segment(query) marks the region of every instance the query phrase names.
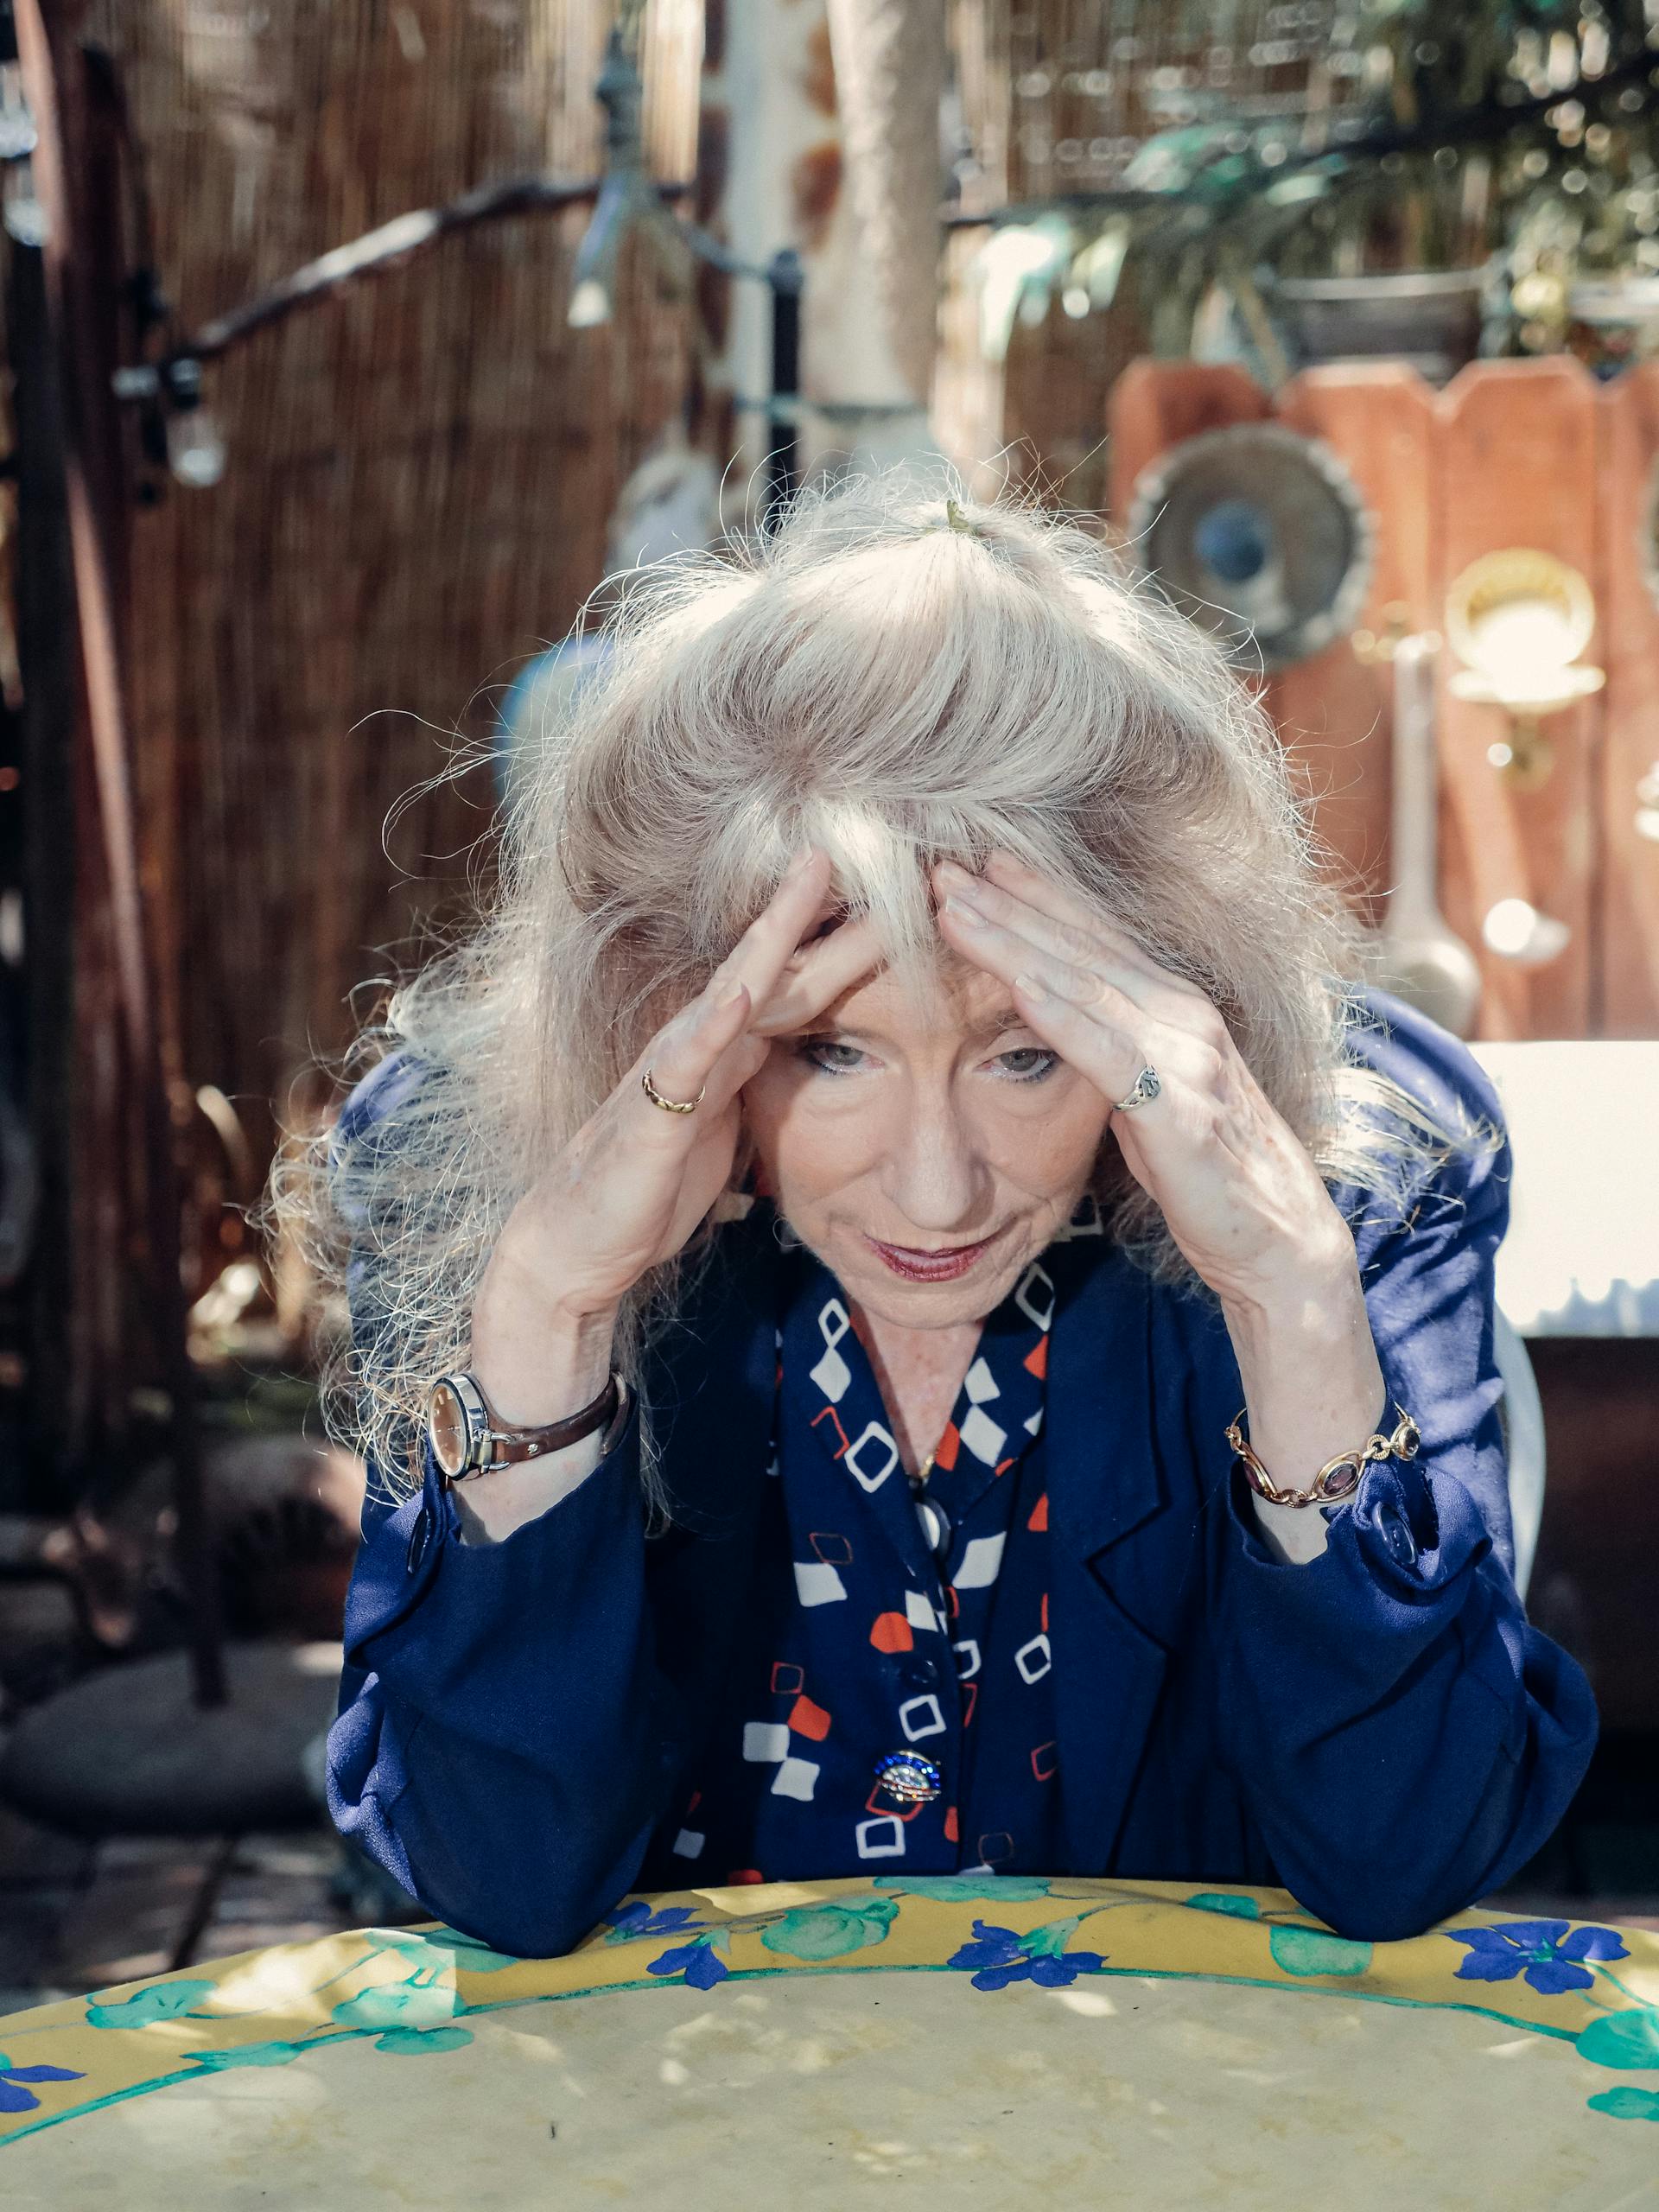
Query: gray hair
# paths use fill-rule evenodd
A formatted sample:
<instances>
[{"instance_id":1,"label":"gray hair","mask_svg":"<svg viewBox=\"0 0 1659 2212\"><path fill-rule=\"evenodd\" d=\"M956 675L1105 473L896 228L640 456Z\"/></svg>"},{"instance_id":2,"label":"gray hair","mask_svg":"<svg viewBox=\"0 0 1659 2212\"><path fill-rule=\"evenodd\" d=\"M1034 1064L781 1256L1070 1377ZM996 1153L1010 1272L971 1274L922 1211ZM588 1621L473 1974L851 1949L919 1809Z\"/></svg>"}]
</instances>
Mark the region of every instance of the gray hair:
<instances>
[{"instance_id":1,"label":"gray hair","mask_svg":"<svg viewBox=\"0 0 1659 2212\"><path fill-rule=\"evenodd\" d=\"M328 1285L349 1283L354 1338L327 1377L330 1428L364 1452L383 1493L407 1489L414 1423L429 1378L466 1361L472 1298L493 1243L517 1199L626 1071L656 1026L700 989L808 839L828 853L847 909L868 913L900 982L927 998L941 974L925 865L948 855L973 868L997 844L1074 887L1213 999L1259 1084L1327 1177L1404 1205L1449 1149L1473 1134L1446 1129L1396 1086L1351 1063L1344 1047L1363 944L1312 832L1308 805L1265 713L1214 643L1126 575L1098 537L1014 496L973 503L959 482L898 470L849 477L803 493L762 543L673 557L635 575L601 625L610 649L601 672L548 719L515 781L496 889L474 931L407 981L358 1051L357 1065L400 1048L416 1068L371 1131L325 1158L322 1141L289 1152L275 1199ZM1113 1236L1160 1281L1195 1282L1157 1207L1106 1143L1094 1176ZM719 1206L684 1253L634 1290L620 1319L617 1360L634 1382L718 1232Z\"/></svg>"}]
</instances>

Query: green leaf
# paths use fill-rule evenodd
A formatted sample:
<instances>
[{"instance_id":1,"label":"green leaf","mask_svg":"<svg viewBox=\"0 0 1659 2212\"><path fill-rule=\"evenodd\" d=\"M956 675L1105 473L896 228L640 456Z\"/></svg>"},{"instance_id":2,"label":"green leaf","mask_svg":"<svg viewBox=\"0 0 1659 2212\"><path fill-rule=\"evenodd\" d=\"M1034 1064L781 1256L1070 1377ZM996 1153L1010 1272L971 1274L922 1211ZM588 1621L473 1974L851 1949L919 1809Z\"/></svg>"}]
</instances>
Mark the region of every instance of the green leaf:
<instances>
[{"instance_id":1,"label":"green leaf","mask_svg":"<svg viewBox=\"0 0 1659 2212\"><path fill-rule=\"evenodd\" d=\"M518 1956L501 1953L461 1932L448 1930L442 1941L429 1946L430 1962L442 1967L453 1967L470 1972L493 1974L523 1963Z\"/></svg>"},{"instance_id":2,"label":"green leaf","mask_svg":"<svg viewBox=\"0 0 1659 2212\"><path fill-rule=\"evenodd\" d=\"M1039 1927L1032 1930L1021 1939L1022 1945L1029 1956L1058 1956L1064 1954L1069 1940L1081 1924L1083 1915L1074 1915Z\"/></svg>"},{"instance_id":3,"label":"green leaf","mask_svg":"<svg viewBox=\"0 0 1659 2212\"><path fill-rule=\"evenodd\" d=\"M1631 2085L1621 2085L1587 2099L1588 2107L1617 2119L1637 2119L1659 2123L1659 2092L1640 2088Z\"/></svg>"},{"instance_id":4,"label":"green leaf","mask_svg":"<svg viewBox=\"0 0 1659 2212\"><path fill-rule=\"evenodd\" d=\"M816 1961L836 1957L885 1942L888 1928L899 1910L892 1899L872 1898L790 1910L760 1933L761 1946L783 1955Z\"/></svg>"},{"instance_id":5,"label":"green leaf","mask_svg":"<svg viewBox=\"0 0 1659 2212\"><path fill-rule=\"evenodd\" d=\"M205 1980L188 1979L156 1985L138 1991L127 1999L107 2004L89 2004L86 2017L88 2025L99 2029L139 2029L185 2013L213 1991L214 1983Z\"/></svg>"},{"instance_id":6,"label":"green leaf","mask_svg":"<svg viewBox=\"0 0 1659 2212\"><path fill-rule=\"evenodd\" d=\"M215 2072L245 2067L268 2067L289 2063L302 2055L305 2046L291 2041L270 2041L189 2053L191 2062L204 2071Z\"/></svg>"},{"instance_id":7,"label":"green leaf","mask_svg":"<svg viewBox=\"0 0 1659 2212\"><path fill-rule=\"evenodd\" d=\"M1578 2036L1575 2046L1580 2056L1599 2066L1623 2070L1659 2069L1659 2011L1645 2006L1597 2018Z\"/></svg>"},{"instance_id":8,"label":"green leaf","mask_svg":"<svg viewBox=\"0 0 1659 2212\"><path fill-rule=\"evenodd\" d=\"M1204 1892L1190 1897L1185 1902L1189 1908L1251 1920L1261 1918L1261 1907L1258 1900L1251 1897L1217 1892Z\"/></svg>"},{"instance_id":9,"label":"green leaf","mask_svg":"<svg viewBox=\"0 0 1659 2212\"><path fill-rule=\"evenodd\" d=\"M1021 1902L1047 1896L1051 1884L1046 1878L967 1874L939 1877L884 1877L876 1878L875 1887L944 1902L987 1901L998 1904Z\"/></svg>"},{"instance_id":10,"label":"green leaf","mask_svg":"<svg viewBox=\"0 0 1659 2212\"><path fill-rule=\"evenodd\" d=\"M1343 1937L1326 1931L1291 1925L1274 1925L1270 1934L1270 1951L1274 1962L1287 1974L1299 1977L1351 1976L1364 1973L1372 1963L1372 1943Z\"/></svg>"},{"instance_id":11,"label":"green leaf","mask_svg":"<svg viewBox=\"0 0 1659 2212\"><path fill-rule=\"evenodd\" d=\"M353 2028L423 2027L452 2019L460 2007L460 1999L454 1989L439 1985L406 1983L371 1988L334 2007L332 2017L339 2026Z\"/></svg>"},{"instance_id":12,"label":"green leaf","mask_svg":"<svg viewBox=\"0 0 1659 2212\"><path fill-rule=\"evenodd\" d=\"M375 2041L376 2050L396 2054L434 2053L459 2048L473 2043L473 2032L466 2028L453 2025L422 2029L399 2026L388 2029Z\"/></svg>"}]
</instances>

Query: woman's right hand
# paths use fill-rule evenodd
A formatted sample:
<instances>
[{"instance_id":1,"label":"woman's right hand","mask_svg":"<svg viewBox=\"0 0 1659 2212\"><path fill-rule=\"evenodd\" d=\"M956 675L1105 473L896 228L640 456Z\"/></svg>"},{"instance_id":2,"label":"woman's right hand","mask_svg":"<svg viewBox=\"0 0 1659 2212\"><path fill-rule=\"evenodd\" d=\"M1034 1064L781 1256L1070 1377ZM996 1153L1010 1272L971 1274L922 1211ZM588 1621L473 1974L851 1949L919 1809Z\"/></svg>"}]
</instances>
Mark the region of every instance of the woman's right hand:
<instances>
[{"instance_id":1,"label":"woman's right hand","mask_svg":"<svg viewBox=\"0 0 1659 2212\"><path fill-rule=\"evenodd\" d=\"M616 1308L631 1287L683 1247L728 1181L741 1132L741 1090L766 1060L772 1037L806 1024L874 966L879 953L868 918L845 924L809 944L803 941L823 913L830 868L823 854L808 851L698 995L655 1033L620 1084L519 1202L503 1230L480 1287L474 1314L473 1367L499 1416L518 1424L554 1421L575 1409L571 1389L603 1387ZM703 1099L692 1114L673 1114L651 1103L640 1080L648 1067L656 1090L670 1100Z\"/></svg>"}]
</instances>

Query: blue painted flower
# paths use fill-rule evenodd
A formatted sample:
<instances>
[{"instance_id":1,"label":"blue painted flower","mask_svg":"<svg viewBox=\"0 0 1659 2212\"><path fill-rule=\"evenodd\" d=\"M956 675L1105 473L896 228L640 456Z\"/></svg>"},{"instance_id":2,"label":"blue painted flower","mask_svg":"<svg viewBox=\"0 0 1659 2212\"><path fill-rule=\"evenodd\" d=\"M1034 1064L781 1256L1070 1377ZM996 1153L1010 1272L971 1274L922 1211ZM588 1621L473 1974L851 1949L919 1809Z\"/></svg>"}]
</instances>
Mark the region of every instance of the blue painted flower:
<instances>
[{"instance_id":1,"label":"blue painted flower","mask_svg":"<svg viewBox=\"0 0 1659 2212\"><path fill-rule=\"evenodd\" d=\"M0 2113L18 2113L37 2107L40 2101L28 2084L82 2079L82 2073L47 2065L19 2066L12 2064L5 2055L0 2052Z\"/></svg>"},{"instance_id":2,"label":"blue painted flower","mask_svg":"<svg viewBox=\"0 0 1659 2212\"><path fill-rule=\"evenodd\" d=\"M1627 1949L1616 1930L1595 1925L1574 1926L1566 1920L1515 1921L1499 1926L1444 1931L1469 1949L1456 1970L1457 1978L1490 1982L1507 1980L1523 1974L1526 1982L1541 1994L1554 1995L1593 1986L1594 1977L1580 1961L1586 1960L1605 1961L1628 1956Z\"/></svg>"},{"instance_id":3,"label":"blue painted flower","mask_svg":"<svg viewBox=\"0 0 1659 2212\"><path fill-rule=\"evenodd\" d=\"M623 1942L646 1937L686 1933L697 1925L693 1908L675 1906L653 1910L648 1900L637 1898L625 1903L604 1916L610 1930L603 1940L607 1943Z\"/></svg>"},{"instance_id":4,"label":"blue painted flower","mask_svg":"<svg viewBox=\"0 0 1659 2212\"><path fill-rule=\"evenodd\" d=\"M706 1991L728 1977L729 1969L706 1937L661 1953L646 1968L652 1975L668 1976L682 1973L685 1985Z\"/></svg>"},{"instance_id":5,"label":"blue painted flower","mask_svg":"<svg viewBox=\"0 0 1659 2212\"><path fill-rule=\"evenodd\" d=\"M1062 1945L1077 1923L1076 1919L1050 1924L1020 1936L1010 1929L976 1919L973 1923L974 1941L962 1946L947 1962L950 1967L972 1971L972 1987L993 1992L1024 1979L1046 1989L1069 1986L1081 1973L1098 1973L1103 1966L1103 1955L1089 1952L1065 1952Z\"/></svg>"}]
</instances>

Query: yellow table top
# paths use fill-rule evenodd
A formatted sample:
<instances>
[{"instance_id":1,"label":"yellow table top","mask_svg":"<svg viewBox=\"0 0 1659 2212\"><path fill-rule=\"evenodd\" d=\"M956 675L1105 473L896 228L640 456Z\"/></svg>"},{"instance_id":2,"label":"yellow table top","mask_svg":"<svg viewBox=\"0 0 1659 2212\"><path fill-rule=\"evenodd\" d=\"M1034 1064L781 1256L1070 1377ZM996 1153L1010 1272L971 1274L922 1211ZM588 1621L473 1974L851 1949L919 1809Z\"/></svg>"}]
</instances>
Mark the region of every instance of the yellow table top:
<instances>
[{"instance_id":1,"label":"yellow table top","mask_svg":"<svg viewBox=\"0 0 1659 2212\"><path fill-rule=\"evenodd\" d=\"M1659 1936L1474 1910L1409 1942L1377 1946L1332 1936L1279 1891L963 1875L691 1891L631 1901L567 1958L521 1962L446 1929L369 1929L252 1954L0 2019L0 2195L10 2212L111 2204L232 2212L243 2206L506 2208L664 2201L727 2208L746 2191L800 2210L888 2200L894 2180L943 2181L978 2206L1099 2204L1108 2179L1131 2184L1136 2208L1307 2204L1313 2172L1357 2207L1659 2208Z\"/></svg>"}]
</instances>

